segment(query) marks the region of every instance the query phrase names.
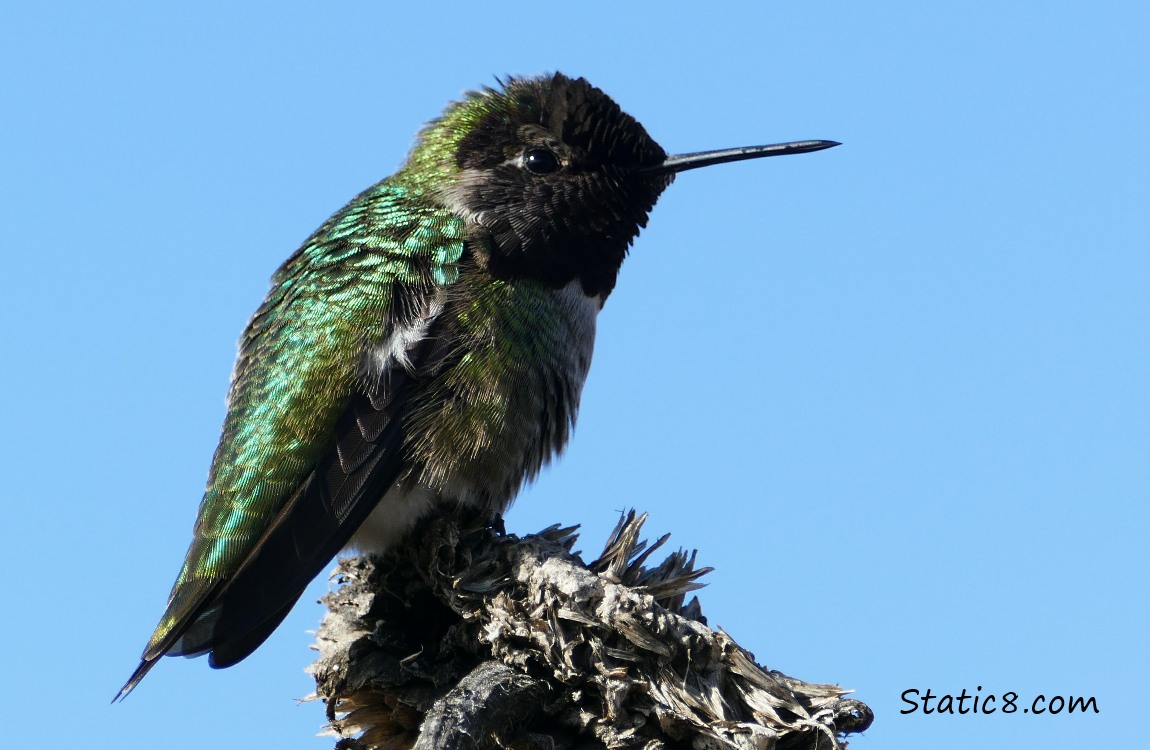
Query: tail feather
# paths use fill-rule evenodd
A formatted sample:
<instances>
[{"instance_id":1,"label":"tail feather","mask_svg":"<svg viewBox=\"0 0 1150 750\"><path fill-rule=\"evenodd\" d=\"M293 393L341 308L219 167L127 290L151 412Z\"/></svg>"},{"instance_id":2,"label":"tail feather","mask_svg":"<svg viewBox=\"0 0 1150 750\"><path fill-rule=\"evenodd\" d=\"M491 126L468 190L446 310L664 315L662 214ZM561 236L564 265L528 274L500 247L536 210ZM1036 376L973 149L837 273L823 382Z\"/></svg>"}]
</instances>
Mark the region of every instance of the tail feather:
<instances>
[{"instance_id":1,"label":"tail feather","mask_svg":"<svg viewBox=\"0 0 1150 750\"><path fill-rule=\"evenodd\" d=\"M130 677L111 701L113 704L121 701L128 696L155 665L158 661L158 657L150 659L142 659L139 665L134 671Z\"/></svg>"},{"instance_id":2,"label":"tail feather","mask_svg":"<svg viewBox=\"0 0 1150 750\"><path fill-rule=\"evenodd\" d=\"M254 651L282 621L308 585L352 537L390 487L398 480L404 467L402 421L395 412L405 399L389 398L376 409L368 395L357 395L337 424L337 447L328 452L290 499L235 573L207 589L199 602L160 641L148 647L140 663L112 702L124 699L164 654L192 656L210 653L210 665L221 668L234 665Z\"/></svg>"},{"instance_id":3,"label":"tail feather","mask_svg":"<svg viewBox=\"0 0 1150 750\"><path fill-rule=\"evenodd\" d=\"M275 613L262 624L249 632L244 636L222 643L213 649L209 658L209 663L211 667L218 669L234 666L252 653L263 643L288 615L299 596Z\"/></svg>"}]
</instances>

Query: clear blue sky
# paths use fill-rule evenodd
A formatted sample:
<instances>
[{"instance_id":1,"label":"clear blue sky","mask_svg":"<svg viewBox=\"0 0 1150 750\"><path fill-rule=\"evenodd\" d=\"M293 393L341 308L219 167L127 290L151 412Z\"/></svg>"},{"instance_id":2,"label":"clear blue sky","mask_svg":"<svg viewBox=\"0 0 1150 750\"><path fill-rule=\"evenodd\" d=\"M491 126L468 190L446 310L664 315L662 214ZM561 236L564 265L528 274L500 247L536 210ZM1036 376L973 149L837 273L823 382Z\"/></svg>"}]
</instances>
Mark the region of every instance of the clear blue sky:
<instances>
[{"instance_id":1,"label":"clear blue sky","mask_svg":"<svg viewBox=\"0 0 1150 750\"><path fill-rule=\"evenodd\" d=\"M1150 188L1150 6L1143 2L659 4L654 16L621 2L468 4L252 2L236 3L7 3L0 7L0 216L3 234L3 504L0 551L7 600L0 626L6 653L0 696L10 746L153 748L328 748L320 705L294 703L313 688L304 672L324 582L318 582L268 643L240 667L217 673L201 661L165 660L122 706L107 703L134 666L182 558L218 431L236 339L278 265L331 211L400 164L418 128L453 98L500 75L562 70L604 87L671 152L817 137L845 142L830 152L719 167L683 175L661 199L605 310L578 430L567 456L521 496L506 524L521 533L559 522L585 524L584 549L597 549L623 507L650 510L649 534L667 533L717 569L701 596L705 612L773 669L854 688L878 718L854 748L1126 746L1148 668L1146 528L1150 522ZM900 715L902 691L973 692L1096 696L1099 715Z\"/></svg>"}]
</instances>

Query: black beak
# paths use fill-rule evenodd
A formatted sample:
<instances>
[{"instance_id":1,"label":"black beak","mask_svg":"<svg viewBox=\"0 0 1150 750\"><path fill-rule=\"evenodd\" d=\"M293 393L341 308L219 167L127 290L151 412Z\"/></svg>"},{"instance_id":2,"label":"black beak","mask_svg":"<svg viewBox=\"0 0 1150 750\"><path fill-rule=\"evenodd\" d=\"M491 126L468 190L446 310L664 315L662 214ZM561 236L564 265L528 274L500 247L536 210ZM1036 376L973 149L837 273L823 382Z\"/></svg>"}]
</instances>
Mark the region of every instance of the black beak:
<instances>
[{"instance_id":1,"label":"black beak","mask_svg":"<svg viewBox=\"0 0 1150 750\"><path fill-rule=\"evenodd\" d=\"M773 156L805 153L818 151L841 145L839 142L824 140L810 140L767 145L726 149L668 156L661 164L639 170L643 173L653 175L676 173L688 170L722 163Z\"/></svg>"}]
</instances>

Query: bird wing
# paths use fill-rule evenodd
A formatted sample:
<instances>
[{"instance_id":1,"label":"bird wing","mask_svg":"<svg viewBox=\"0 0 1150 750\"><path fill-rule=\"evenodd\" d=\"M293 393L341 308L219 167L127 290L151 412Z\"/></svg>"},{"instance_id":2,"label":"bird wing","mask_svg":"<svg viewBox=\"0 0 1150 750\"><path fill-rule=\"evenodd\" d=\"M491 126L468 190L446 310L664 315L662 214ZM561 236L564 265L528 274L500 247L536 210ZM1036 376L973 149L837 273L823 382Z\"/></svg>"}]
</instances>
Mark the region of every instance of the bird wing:
<instances>
[{"instance_id":1,"label":"bird wing","mask_svg":"<svg viewBox=\"0 0 1150 750\"><path fill-rule=\"evenodd\" d=\"M134 673L117 697L126 696L161 656L212 653L212 666L228 666L250 654L284 618L307 584L347 542L400 472L403 464L402 414L414 377L400 365L426 331L437 292L455 281L464 246L462 222L454 215L423 200L416 189L385 180L361 194L328 221L276 272L270 292L244 332L229 394L228 411L194 529L194 537L164 613ZM390 363L372 363L370 352L389 343L400 350Z\"/></svg>"}]
</instances>

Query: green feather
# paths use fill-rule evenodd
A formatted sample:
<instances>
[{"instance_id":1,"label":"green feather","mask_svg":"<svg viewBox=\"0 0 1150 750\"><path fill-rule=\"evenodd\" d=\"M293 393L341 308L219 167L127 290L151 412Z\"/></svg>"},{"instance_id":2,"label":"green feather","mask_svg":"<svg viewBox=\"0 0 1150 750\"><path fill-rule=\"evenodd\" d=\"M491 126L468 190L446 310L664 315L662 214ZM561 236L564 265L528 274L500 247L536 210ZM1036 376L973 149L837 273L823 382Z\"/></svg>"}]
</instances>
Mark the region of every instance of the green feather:
<instances>
[{"instance_id":1,"label":"green feather","mask_svg":"<svg viewBox=\"0 0 1150 750\"><path fill-rule=\"evenodd\" d=\"M428 288L454 283L465 242L462 219L424 200L397 176L366 190L324 224L277 272L270 292L244 332L229 397L229 407L220 444L214 456L191 545L149 649L157 647L170 631L196 608L211 585L232 575L284 504L331 445L334 425L353 393L365 350L394 326L393 296L400 287Z\"/></svg>"}]
</instances>

